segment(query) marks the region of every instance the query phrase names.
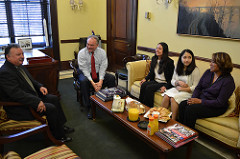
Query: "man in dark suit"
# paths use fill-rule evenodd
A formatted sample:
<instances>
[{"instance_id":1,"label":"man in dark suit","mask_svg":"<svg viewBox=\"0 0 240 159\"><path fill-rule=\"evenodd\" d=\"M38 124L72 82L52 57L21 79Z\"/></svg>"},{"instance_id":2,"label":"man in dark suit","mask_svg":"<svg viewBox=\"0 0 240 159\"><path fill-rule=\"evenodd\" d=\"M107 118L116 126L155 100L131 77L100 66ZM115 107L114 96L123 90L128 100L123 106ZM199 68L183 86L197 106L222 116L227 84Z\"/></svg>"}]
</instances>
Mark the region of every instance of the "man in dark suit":
<instances>
[{"instance_id":1,"label":"man in dark suit","mask_svg":"<svg viewBox=\"0 0 240 159\"><path fill-rule=\"evenodd\" d=\"M65 137L65 133L69 133L75 130L64 125L66 118L60 104L57 96L49 94L47 88L43 87L44 86L33 79L33 78L24 66L22 65L24 60L24 55L22 50L19 45L15 44L11 44L5 48L5 56L6 60L4 64L0 69L0 97L2 100L22 103L22 104L27 106L25 107L23 106L19 107L20 106L4 107L9 119L18 120L33 120L34 118L31 113L28 106L30 106L35 110L41 115L46 115L50 129L56 139L66 142L73 140L69 137Z\"/></svg>"}]
</instances>

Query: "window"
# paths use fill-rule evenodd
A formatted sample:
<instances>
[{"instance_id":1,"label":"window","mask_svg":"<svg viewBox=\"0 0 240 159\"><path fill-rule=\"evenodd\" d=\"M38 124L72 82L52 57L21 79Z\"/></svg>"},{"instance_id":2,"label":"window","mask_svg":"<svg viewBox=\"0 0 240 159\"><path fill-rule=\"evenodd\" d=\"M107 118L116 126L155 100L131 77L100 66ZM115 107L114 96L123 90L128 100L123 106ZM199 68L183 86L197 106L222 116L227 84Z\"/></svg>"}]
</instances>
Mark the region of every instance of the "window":
<instances>
[{"instance_id":1,"label":"window","mask_svg":"<svg viewBox=\"0 0 240 159\"><path fill-rule=\"evenodd\" d=\"M45 30L47 30L48 39L52 39L51 38L50 13L49 0L0 0L0 46L5 45L11 43L17 43L18 39L27 38L31 38L33 47L37 47L46 46ZM46 21L46 28L43 24L44 18Z\"/></svg>"}]
</instances>

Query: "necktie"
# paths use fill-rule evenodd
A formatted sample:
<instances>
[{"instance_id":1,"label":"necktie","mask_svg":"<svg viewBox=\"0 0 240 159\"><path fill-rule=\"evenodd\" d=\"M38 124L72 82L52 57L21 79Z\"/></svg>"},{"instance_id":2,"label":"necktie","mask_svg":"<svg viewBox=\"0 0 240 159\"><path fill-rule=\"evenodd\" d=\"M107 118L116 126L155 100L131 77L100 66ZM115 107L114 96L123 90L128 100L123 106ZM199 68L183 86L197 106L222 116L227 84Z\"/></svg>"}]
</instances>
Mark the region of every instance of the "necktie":
<instances>
[{"instance_id":1,"label":"necktie","mask_svg":"<svg viewBox=\"0 0 240 159\"><path fill-rule=\"evenodd\" d=\"M27 82L32 88L36 93L36 91L34 87L33 84L25 72L22 68L18 67L17 70L20 72Z\"/></svg>"},{"instance_id":2,"label":"necktie","mask_svg":"<svg viewBox=\"0 0 240 159\"><path fill-rule=\"evenodd\" d=\"M95 63L94 52L92 52L91 61L91 68L92 78L93 80L97 80L97 75L95 67Z\"/></svg>"}]
</instances>

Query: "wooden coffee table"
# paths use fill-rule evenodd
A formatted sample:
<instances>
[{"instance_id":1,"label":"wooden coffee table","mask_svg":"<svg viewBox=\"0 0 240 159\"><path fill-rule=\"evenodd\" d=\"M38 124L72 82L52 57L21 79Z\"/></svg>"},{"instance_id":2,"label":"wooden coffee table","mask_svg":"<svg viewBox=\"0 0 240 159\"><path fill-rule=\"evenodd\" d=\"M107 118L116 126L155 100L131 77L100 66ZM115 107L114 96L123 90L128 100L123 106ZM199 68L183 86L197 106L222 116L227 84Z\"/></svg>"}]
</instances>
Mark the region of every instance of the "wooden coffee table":
<instances>
[{"instance_id":1,"label":"wooden coffee table","mask_svg":"<svg viewBox=\"0 0 240 159\"><path fill-rule=\"evenodd\" d=\"M92 110L93 120L97 119L96 118L96 106L97 106L106 112L111 116L118 120L121 124L129 130L133 132L133 134L137 136L152 147L153 148L159 152L159 157L160 159L164 159L167 157L167 153L173 151L175 148L163 140L159 137L155 135L151 136L147 134L147 131L139 128L138 126L138 122L131 122L127 120L128 113L125 109L123 113L115 113L111 111L112 103L112 101L104 102L100 99L94 95L93 94L90 98L92 102ZM163 123L159 122L159 128L167 127L176 123L178 123L177 121L170 119L167 123ZM187 147L186 158L190 159L192 149L193 141L192 141L188 143L187 142ZM144 115L140 115L140 121L147 121L149 120L142 116ZM151 108L145 106L146 112Z\"/></svg>"}]
</instances>

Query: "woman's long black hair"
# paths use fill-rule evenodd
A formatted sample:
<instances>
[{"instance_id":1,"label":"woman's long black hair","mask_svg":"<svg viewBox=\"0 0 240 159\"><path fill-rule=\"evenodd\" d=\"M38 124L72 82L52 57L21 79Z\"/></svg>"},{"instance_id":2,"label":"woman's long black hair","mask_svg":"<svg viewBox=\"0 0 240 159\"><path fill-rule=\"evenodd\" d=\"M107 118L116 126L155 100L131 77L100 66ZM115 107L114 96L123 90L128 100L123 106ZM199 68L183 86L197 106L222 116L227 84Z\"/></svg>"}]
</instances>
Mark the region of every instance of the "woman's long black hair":
<instances>
[{"instance_id":1,"label":"woman's long black hair","mask_svg":"<svg viewBox=\"0 0 240 159\"><path fill-rule=\"evenodd\" d=\"M178 75L184 75L184 64L183 64L181 59L185 52L190 53L192 57L192 61L187 68L185 72L185 75L190 75L192 73L196 66L195 59L193 52L189 49L184 49L180 54L177 65L176 71Z\"/></svg>"},{"instance_id":2,"label":"woman's long black hair","mask_svg":"<svg viewBox=\"0 0 240 159\"><path fill-rule=\"evenodd\" d=\"M161 45L163 49L163 53L161 59L159 63L159 68L158 73L161 74L166 68L168 56L169 51L168 46L166 43L162 42L161 42L157 44L160 45Z\"/></svg>"}]
</instances>

